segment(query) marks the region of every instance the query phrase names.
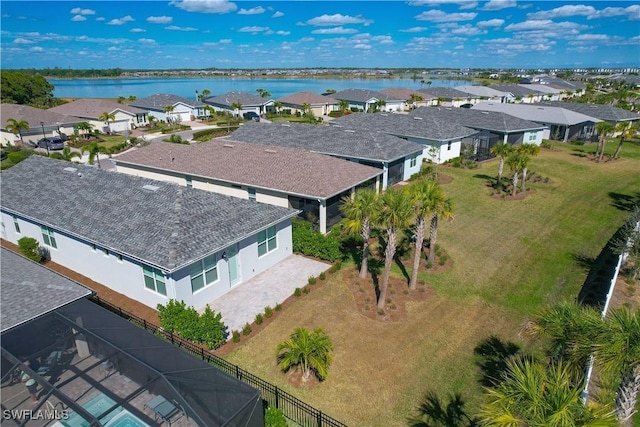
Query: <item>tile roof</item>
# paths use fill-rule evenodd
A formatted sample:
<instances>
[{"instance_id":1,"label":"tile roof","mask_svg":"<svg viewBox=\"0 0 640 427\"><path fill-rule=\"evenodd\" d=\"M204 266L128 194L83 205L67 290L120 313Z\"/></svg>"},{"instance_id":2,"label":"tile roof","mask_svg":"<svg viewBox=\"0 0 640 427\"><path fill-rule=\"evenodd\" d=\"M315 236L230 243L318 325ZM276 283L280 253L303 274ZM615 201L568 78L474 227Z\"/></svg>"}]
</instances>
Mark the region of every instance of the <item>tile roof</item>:
<instances>
[{"instance_id":1,"label":"tile roof","mask_svg":"<svg viewBox=\"0 0 640 427\"><path fill-rule=\"evenodd\" d=\"M600 120L611 121L640 120L640 114L629 111L610 105L567 102L549 102L542 105L555 106L600 119Z\"/></svg>"},{"instance_id":2,"label":"tile roof","mask_svg":"<svg viewBox=\"0 0 640 427\"><path fill-rule=\"evenodd\" d=\"M44 110L25 105L1 103L0 108L0 117L2 117L2 122L0 126L4 129L9 118L13 118L19 121L23 120L27 121L32 128L39 128L41 120L46 125L44 126L50 125L74 123L81 121L76 117L70 116L52 111L48 110Z\"/></svg>"},{"instance_id":3,"label":"tile roof","mask_svg":"<svg viewBox=\"0 0 640 427\"><path fill-rule=\"evenodd\" d=\"M412 94L420 95L424 100L430 99L434 99L437 97L427 95L427 94L419 92L418 90L403 88L387 88L379 91L395 99L404 100L409 100Z\"/></svg>"},{"instance_id":4,"label":"tile roof","mask_svg":"<svg viewBox=\"0 0 640 427\"><path fill-rule=\"evenodd\" d=\"M186 98L170 94L155 94L148 97L137 99L127 105L149 110L158 110L163 111L165 106L170 105L175 105L178 103L182 103L193 108L198 107L205 106L206 104L200 101L191 100Z\"/></svg>"},{"instance_id":5,"label":"tile roof","mask_svg":"<svg viewBox=\"0 0 640 427\"><path fill-rule=\"evenodd\" d=\"M381 174L380 169L300 149L273 146L247 143L232 144L219 138L202 144L184 145L158 142L137 150L133 150L114 158L117 165L133 164L205 177L253 187L276 190L305 197L327 199Z\"/></svg>"},{"instance_id":6,"label":"tile roof","mask_svg":"<svg viewBox=\"0 0 640 427\"><path fill-rule=\"evenodd\" d=\"M330 126L338 126L356 129L368 129L402 137L415 137L435 141L447 141L461 139L476 134L477 131L449 121L439 120L433 117L423 117L412 116L405 114L392 114L382 113L368 114L362 113L355 113L331 120Z\"/></svg>"},{"instance_id":7,"label":"tile roof","mask_svg":"<svg viewBox=\"0 0 640 427\"><path fill-rule=\"evenodd\" d=\"M453 100L457 98L466 99L469 95L465 92L453 88L441 87L431 87L424 89L419 89L418 92L430 97L431 98L437 98L441 97L447 100Z\"/></svg>"},{"instance_id":8,"label":"tile roof","mask_svg":"<svg viewBox=\"0 0 640 427\"><path fill-rule=\"evenodd\" d=\"M538 103L531 104L527 103L517 104L490 102L480 102L472 107L473 110L500 112L526 120L547 124L553 124L569 126L587 122L599 122L599 119L562 108L556 105L556 103L545 105Z\"/></svg>"},{"instance_id":9,"label":"tile roof","mask_svg":"<svg viewBox=\"0 0 640 427\"><path fill-rule=\"evenodd\" d=\"M388 94L378 91L371 90L365 89L347 89L332 94L331 96L336 99L341 100L351 101L358 102L367 102L374 98L378 100L382 100L386 102L396 101L400 101L403 99L398 99Z\"/></svg>"},{"instance_id":10,"label":"tile roof","mask_svg":"<svg viewBox=\"0 0 640 427\"><path fill-rule=\"evenodd\" d=\"M286 96L277 99L277 101L284 104L297 105L301 106L302 104L307 103L313 106L316 105L335 104L339 104L340 101L330 96L326 96L314 93L315 92L302 91Z\"/></svg>"},{"instance_id":11,"label":"tile roof","mask_svg":"<svg viewBox=\"0 0 640 427\"><path fill-rule=\"evenodd\" d=\"M232 91L222 95L209 97L204 99L205 104L214 105L219 105L231 108L233 103L240 102L243 107L256 106L263 105L271 101L271 98L265 98L245 92L237 91Z\"/></svg>"},{"instance_id":12,"label":"tile roof","mask_svg":"<svg viewBox=\"0 0 640 427\"><path fill-rule=\"evenodd\" d=\"M381 162L390 162L417 153L421 153L423 149L422 145L407 141L394 136L383 134L375 131L355 130L346 130L341 128L324 125L316 125L296 123L281 124L277 123L248 122L232 133L227 139L240 142L247 142L304 149L315 152L334 156Z\"/></svg>"},{"instance_id":13,"label":"tile roof","mask_svg":"<svg viewBox=\"0 0 640 427\"><path fill-rule=\"evenodd\" d=\"M63 234L72 235L110 250L155 266L165 271L173 271L297 214L296 210L259 203L169 183L102 170L98 168L37 156L32 156L2 173L2 198L0 202L3 210L45 225Z\"/></svg>"},{"instance_id":14,"label":"tile roof","mask_svg":"<svg viewBox=\"0 0 640 427\"><path fill-rule=\"evenodd\" d=\"M133 115L146 113L146 111L138 108L122 104L112 101L104 99L80 99L48 109L47 110L69 116L84 118L91 118L96 119L105 112L112 113L117 110L127 112Z\"/></svg>"},{"instance_id":15,"label":"tile roof","mask_svg":"<svg viewBox=\"0 0 640 427\"><path fill-rule=\"evenodd\" d=\"M0 322L2 332L24 323L77 300L92 295L91 290L39 264L25 258L5 248L0 248L0 267L2 288L0 304Z\"/></svg>"},{"instance_id":16,"label":"tile roof","mask_svg":"<svg viewBox=\"0 0 640 427\"><path fill-rule=\"evenodd\" d=\"M488 112L475 109L446 107L420 107L410 114L421 117L431 117L437 120L441 120L459 124L463 126L475 129L492 131L502 133L519 132L523 131L544 129L544 126L534 122L525 120L514 116L499 112Z\"/></svg>"}]
</instances>

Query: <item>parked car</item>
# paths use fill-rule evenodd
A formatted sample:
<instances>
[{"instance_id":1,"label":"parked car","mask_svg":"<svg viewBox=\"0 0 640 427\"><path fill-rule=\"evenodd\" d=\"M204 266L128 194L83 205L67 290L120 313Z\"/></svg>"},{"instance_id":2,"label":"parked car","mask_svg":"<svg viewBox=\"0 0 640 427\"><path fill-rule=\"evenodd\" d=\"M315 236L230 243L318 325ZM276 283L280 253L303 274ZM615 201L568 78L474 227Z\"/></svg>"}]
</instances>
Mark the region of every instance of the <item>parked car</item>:
<instances>
[{"instance_id":1,"label":"parked car","mask_svg":"<svg viewBox=\"0 0 640 427\"><path fill-rule=\"evenodd\" d=\"M257 113L253 112L247 112L243 114L244 119L247 120L252 120L258 122L260 121L260 117Z\"/></svg>"},{"instance_id":2,"label":"parked car","mask_svg":"<svg viewBox=\"0 0 640 427\"><path fill-rule=\"evenodd\" d=\"M62 150L64 147L64 143L62 139L58 137L46 137L48 138L43 138L38 141L38 147L41 148L47 148L50 150Z\"/></svg>"}]
</instances>

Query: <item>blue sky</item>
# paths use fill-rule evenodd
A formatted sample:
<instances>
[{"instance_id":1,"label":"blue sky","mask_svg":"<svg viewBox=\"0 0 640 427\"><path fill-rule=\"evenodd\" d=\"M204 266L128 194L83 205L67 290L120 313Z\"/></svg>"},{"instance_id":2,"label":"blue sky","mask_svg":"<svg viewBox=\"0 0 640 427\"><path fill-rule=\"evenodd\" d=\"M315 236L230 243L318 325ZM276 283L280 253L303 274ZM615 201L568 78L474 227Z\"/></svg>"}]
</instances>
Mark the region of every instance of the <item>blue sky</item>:
<instances>
[{"instance_id":1,"label":"blue sky","mask_svg":"<svg viewBox=\"0 0 640 427\"><path fill-rule=\"evenodd\" d=\"M76 68L170 69L175 68L304 68L327 67L400 68L489 68L640 67L640 4L636 2L585 1L566 2L511 0L314 1L238 1L216 0L128 1L47 1L39 2L3 0L1 4L1 68L41 68L45 67Z\"/></svg>"}]
</instances>

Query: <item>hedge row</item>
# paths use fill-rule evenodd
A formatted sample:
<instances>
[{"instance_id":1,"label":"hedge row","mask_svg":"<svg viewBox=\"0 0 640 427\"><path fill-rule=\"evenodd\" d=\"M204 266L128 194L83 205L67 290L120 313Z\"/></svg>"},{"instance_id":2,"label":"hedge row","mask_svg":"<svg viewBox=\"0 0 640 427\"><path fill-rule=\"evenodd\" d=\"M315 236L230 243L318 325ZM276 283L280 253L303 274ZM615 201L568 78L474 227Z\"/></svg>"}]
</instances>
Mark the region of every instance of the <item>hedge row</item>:
<instances>
[{"instance_id":1,"label":"hedge row","mask_svg":"<svg viewBox=\"0 0 640 427\"><path fill-rule=\"evenodd\" d=\"M340 258L341 254L340 247L340 243L337 238L330 236L326 236L319 232L314 230L312 223L298 219L293 219L292 225L293 251L308 256L314 257L331 262L334 262Z\"/></svg>"}]
</instances>

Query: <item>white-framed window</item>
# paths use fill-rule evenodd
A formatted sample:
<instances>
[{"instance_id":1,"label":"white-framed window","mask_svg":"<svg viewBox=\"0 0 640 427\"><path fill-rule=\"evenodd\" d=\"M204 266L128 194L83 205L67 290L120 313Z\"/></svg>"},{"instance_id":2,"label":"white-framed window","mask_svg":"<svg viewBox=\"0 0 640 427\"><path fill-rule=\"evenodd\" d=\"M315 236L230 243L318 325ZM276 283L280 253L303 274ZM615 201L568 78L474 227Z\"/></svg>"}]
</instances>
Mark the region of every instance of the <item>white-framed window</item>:
<instances>
[{"instance_id":1,"label":"white-framed window","mask_svg":"<svg viewBox=\"0 0 640 427\"><path fill-rule=\"evenodd\" d=\"M12 217L14 226L16 233L20 234L21 232L17 217L14 216Z\"/></svg>"},{"instance_id":2,"label":"white-framed window","mask_svg":"<svg viewBox=\"0 0 640 427\"><path fill-rule=\"evenodd\" d=\"M529 141L535 141L536 139L536 133L530 133L529 136Z\"/></svg>"},{"instance_id":3,"label":"white-framed window","mask_svg":"<svg viewBox=\"0 0 640 427\"><path fill-rule=\"evenodd\" d=\"M450 140L447 145L447 150L451 150L452 144Z\"/></svg>"},{"instance_id":4,"label":"white-framed window","mask_svg":"<svg viewBox=\"0 0 640 427\"><path fill-rule=\"evenodd\" d=\"M43 226L41 226L42 235L43 237L43 241L45 245L53 248L57 248L57 244L53 230L47 227Z\"/></svg>"},{"instance_id":5,"label":"white-framed window","mask_svg":"<svg viewBox=\"0 0 640 427\"><path fill-rule=\"evenodd\" d=\"M202 260L193 264L190 269L191 285L193 293L217 281L218 280L217 263L217 257L215 254L206 257Z\"/></svg>"},{"instance_id":6,"label":"white-framed window","mask_svg":"<svg viewBox=\"0 0 640 427\"><path fill-rule=\"evenodd\" d=\"M193 184L192 181L192 177L188 175L185 177L186 181L186 186L190 188L192 188Z\"/></svg>"},{"instance_id":7,"label":"white-framed window","mask_svg":"<svg viewBox=\"0 0 640 427\"><path fill-rule=\"evenodd\" d=\"M256 189L254 188L248 187L247 192L248 190L248 196L249 200L254 201L256 201Z\"/></svg>"},{"instance_id":8,"label":"white-framed window","mask_svg":"<svg viewBox=\"0 0 640 427\"><path fill-rule=\"evenodd\" d=\"M262 256L276 249L277 248L276 231L276 226L272 226L258 233L258 255Z\"/></svg>"},{"instance_id":9,"label":"white-framed window","mask_svg":"<svg viewBox=\"0 0 640 427\"><path fill-rule=\"evenodd\" d=\"M165 296L167 295L164 274L159 270L152 267L146 265L142 265L144 284L146 288L156 292Z\"/></svg>"},{"instance_id":10,"label":"white-framed window","mask_svg":"<svg viewBox=\"0 0 640 427\"><path fill-rule=\"evenodd\" d=\"M413 156L410 160L410 167L414 168L417 164L417 157L419 156Z\"/></svg>"}]
</instances>

